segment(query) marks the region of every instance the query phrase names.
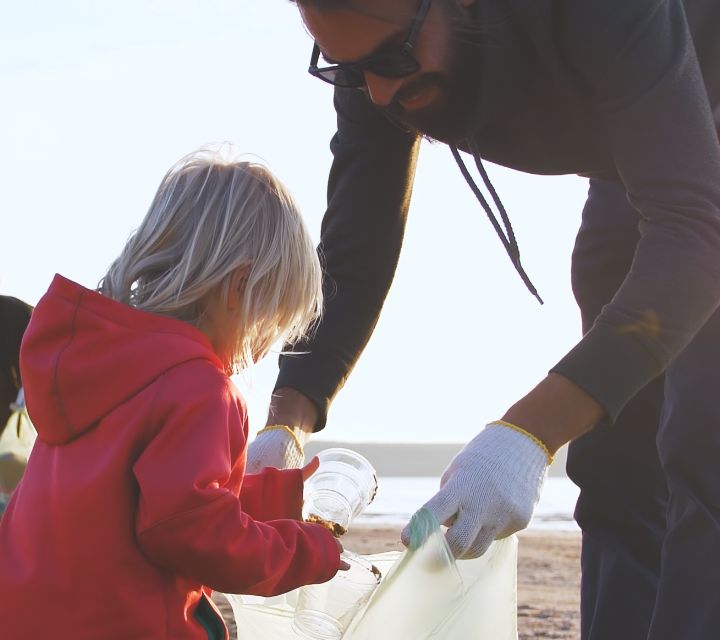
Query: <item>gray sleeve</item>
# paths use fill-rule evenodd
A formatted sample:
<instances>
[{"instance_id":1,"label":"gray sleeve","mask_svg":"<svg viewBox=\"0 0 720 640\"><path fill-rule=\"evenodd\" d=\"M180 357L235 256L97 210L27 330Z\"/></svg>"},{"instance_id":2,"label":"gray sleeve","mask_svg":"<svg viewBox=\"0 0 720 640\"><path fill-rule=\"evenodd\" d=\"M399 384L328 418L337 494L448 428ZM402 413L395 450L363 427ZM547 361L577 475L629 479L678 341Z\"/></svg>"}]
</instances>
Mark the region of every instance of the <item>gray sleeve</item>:
<instances>
[{"instance_id":1,"label":"gray sleeve","mask_svg":"<svg viewBox=\"0 0 720 640\"><path fill-rule=\"evenodd\" d=\"M609 304L605 306L592 327L575 348L552 369L574 381L604 406L611 421L637 392L662 371L691 340L720 303L720 146L707 94L680 0L591 0L566 4L567 50L590 87L618 173L628 193L629 202L640 212L640 238L629 274Z\"/></svg>"}]
</instances>

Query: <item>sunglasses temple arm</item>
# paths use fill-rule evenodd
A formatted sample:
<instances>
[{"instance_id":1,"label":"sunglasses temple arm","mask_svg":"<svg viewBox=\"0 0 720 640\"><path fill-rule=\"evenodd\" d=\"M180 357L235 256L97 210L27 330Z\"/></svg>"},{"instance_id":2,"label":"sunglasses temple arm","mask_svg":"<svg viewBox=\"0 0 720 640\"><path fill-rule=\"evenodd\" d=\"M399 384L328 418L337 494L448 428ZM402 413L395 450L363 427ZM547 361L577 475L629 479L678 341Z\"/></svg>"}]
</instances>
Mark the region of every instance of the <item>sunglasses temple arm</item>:
<instances>
[{"instance_id":1,"label":"sunglasses temple arm","mask_svg":"<svg viewBox=\"0 0 720 640\"><path fill-rule=\"evenodd\" d=\"M413 19L412 25L406 41L403 45L403 49L405 53L409 53L412 49L416 38L425 20L431 6L432 0L423 0L417 14Z\"/></svg>"}]
</instances>

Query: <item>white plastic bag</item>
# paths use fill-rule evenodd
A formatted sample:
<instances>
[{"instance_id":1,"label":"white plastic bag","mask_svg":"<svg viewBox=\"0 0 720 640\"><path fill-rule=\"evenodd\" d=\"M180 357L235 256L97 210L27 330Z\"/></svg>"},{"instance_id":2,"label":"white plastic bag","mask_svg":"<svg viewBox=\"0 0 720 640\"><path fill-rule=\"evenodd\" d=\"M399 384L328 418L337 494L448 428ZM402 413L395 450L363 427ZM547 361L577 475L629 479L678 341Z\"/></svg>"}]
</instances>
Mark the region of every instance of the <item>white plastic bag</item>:
<instances>
[{"instance_id":1,"label":"white plastic bag","mask_svg":"<svg viewBox=\"0 0 720 640\"><path fill-rule=\"evenodd\" d=\"M367 605L354 619L342 640L365 640L383 638L398 640L517 640L516 598L517 538L513 536L494 543L480 559L455 561L448 548L442 529L428 512L421 510L412 521L410 549L403 551L364 556L378 567L385 577ZM291 627L294 610L295 591L281 598L264 600L256 597L226 595L232 606L238 629L237 640L252 638L269 638L280 640L300 640Z\"/></svg>"},{"instance_id":2,"label":"white plastic bag","mask_svg":"<svg viewBox=\"0 0 720 640\"><path fill-rule=\"evenodd\" d=\"M430 636L459 604L464 592L463 582L450 550L435 519L429 511L422 509L414 515L410 525L410 546L392 567L372 597L364 612L357 616L345 635L348 640L375 640L381 637L392 638L396 640L421 640Z\"/></svg>"}]
</instances>

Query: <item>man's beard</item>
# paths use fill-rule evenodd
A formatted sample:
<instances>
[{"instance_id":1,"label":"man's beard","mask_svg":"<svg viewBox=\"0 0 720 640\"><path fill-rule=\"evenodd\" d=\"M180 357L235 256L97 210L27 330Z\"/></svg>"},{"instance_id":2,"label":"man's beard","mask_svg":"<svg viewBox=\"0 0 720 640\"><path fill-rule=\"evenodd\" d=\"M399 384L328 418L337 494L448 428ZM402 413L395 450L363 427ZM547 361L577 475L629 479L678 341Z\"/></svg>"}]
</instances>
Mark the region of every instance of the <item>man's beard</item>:
<instances>
[{"instance_id":1,"label":"man's beard","mask_svg":"<svg viewBox=\"0 0 720 640\"><path fill-rule=\"evenodd\" d=\"M430 72L420 75L416 81L402 88L394 98L393 103L382 110L393 120L427 138L453 144L459 143L467 137L476 109L481 78L479 76L481 67L477 59L477 47L461 40L452 55L448 72ZM424 87L436 87L439 98L427 107L407 112L399 102L404 97L419 93Z\"/></svg>"}]
</instances>

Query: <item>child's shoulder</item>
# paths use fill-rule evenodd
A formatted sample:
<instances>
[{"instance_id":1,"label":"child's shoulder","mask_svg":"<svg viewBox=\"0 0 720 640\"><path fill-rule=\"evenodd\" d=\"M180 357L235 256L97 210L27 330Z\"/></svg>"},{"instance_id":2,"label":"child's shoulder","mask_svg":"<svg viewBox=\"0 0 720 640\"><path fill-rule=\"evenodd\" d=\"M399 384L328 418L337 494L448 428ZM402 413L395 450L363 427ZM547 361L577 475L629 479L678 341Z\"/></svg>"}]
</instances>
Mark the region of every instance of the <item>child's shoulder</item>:
<instances>
[{"instance_id":1,"label":"child's shoulder","mask_svg":"<svg viewBox=\"0 0 720 640\"><path fill-rule=\"evenodd\" d=\"M211 361L200 359L192 359L181 363L167 370L157 381L158 387L154 397L152 414L159 423L170 420L175 416L194 413L203 415L208 421L213 415L219 419L215 422L221 423L229 419L244 424L248 413L246 402L230 378Z\"/></svg>"},{"instance_id":2,"label":"child's shoulder","mask_svg":"<svg viewBox=\"0 0 720 640\"><path fill-rule=\"evenodd\" d=\"M219 369L216 364L209 360L200 358L195 358L177 364L166 371L158 381L161 386L160 395L177 399L197 400L203 397L216 398L214 397L238 398L242 401L239 392L226 373Z\"/></svg>"}]
</instances>

